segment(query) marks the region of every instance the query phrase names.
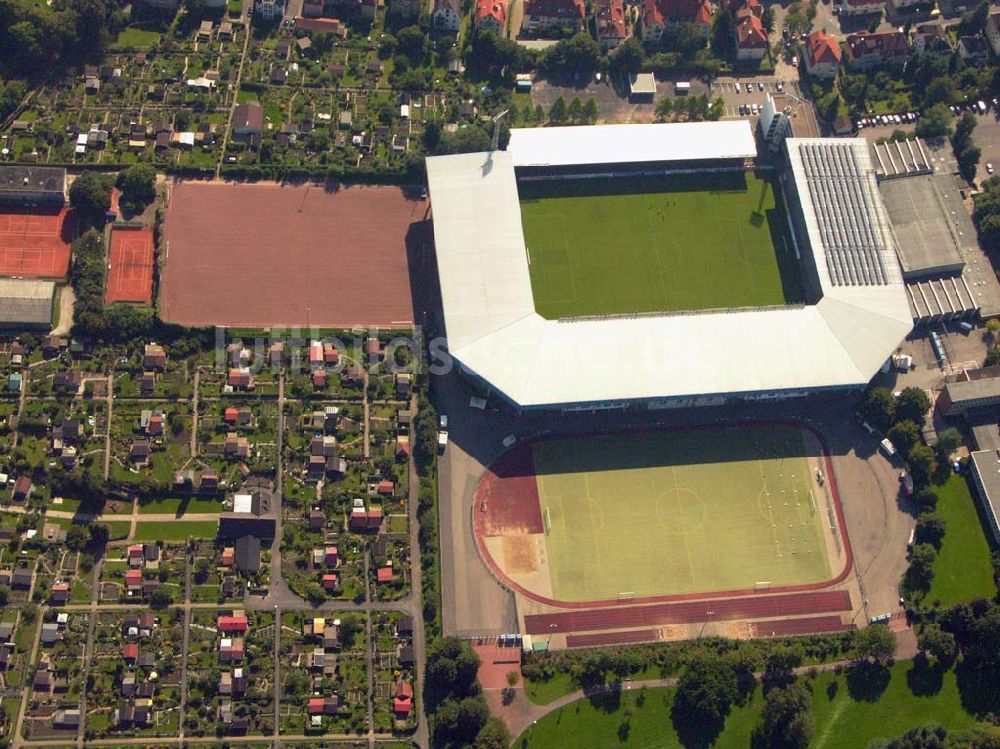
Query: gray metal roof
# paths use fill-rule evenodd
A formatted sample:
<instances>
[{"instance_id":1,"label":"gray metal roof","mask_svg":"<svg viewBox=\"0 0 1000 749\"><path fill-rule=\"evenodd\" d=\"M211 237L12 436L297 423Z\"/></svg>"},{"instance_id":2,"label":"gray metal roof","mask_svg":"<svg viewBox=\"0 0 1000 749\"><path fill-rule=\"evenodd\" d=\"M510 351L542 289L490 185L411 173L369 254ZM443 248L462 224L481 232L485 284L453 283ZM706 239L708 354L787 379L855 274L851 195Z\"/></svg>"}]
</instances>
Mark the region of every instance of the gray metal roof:
<instances>
[{"instance_id":1,"label":"gray metal roof","mask_svg":"<svg viewBox=\"0 0 1000 749\"><path fill-rule=\"evenodd\" d=\"M52 304L55 287L54 283L49 281L10 279L0 278L0 325L10 326L23 325L50 325L52 316Z\"/></svg>"},{"instance_id":2,"label":"gray metal roof","mask_svg":"<svg viewBox=\"0 0 1000 749\"><path fill-rule=\"evenodd\" d=\"M816 264L822 293L819 304L743 310L548 321L535 313L515 175L515 158L510 152L464 154L427 159L441 293L450 354L513 400L525 407L728 394L804 390L865 385L913 325L907 298L864 140L788 139L793 176L804 196L820 170L832 170L829 159L838 159L843 178L834 180L819 202L835 213L808 211L804 221L811 245L801 249L823 258L840 251L840 257ZM866 224L853 227L856 236L844 237L830 225L837 210L850 212ZM809 146L810 160L801 159L802 146ZM824 153L826 145L847 147Z\"/></svg>"}]
</instances>

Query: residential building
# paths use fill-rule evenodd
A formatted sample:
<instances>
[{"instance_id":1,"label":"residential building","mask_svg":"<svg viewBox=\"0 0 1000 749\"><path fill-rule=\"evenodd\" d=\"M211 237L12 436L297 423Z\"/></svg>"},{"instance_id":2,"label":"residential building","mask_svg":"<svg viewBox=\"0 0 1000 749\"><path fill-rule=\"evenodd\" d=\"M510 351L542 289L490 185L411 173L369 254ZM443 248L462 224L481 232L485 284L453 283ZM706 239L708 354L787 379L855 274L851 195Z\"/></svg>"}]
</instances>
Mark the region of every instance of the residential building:
<instances>
[{"instance_id":1,"label":"residential building","mask_svg":"<svg viewBox=\"0 0 1000 749\"><path fill-rule=\"evenodd\" d=\"M985 25L984 32L994 53L1000 56L1000 11L990 13Z\"/></svg>"},{"instance_id":2,"label":"residential building","mask_svg":"<svg viewBox=\"0 0 1000 749\"><path fill-rule=\"evenodd\" d=\"M712 6L709 0L642 0L641 9L641 37L644 42L661 42L666 31L681 25L690 24L707 38L712 22Z\"/></svg>"},{"instance_id":3,"label":"residential building","mask_svg":"<svg viewBox=\"0 0 1000 749\"><path fill-rule=\"evenodd\" d=\"M263 111L259 104L251 101L237 106L234 112L232 127L234 137L247 138L261 134L263 126Z\"/></svg>"},{"instance_id":4,"label":"residential building","mask_svg":"<svg viewBox=\"0 0 1000 749\"><path fill-rule=\"evenodd\" d=\"M521 29L522 32L535 35L544 35L553 33L566 34L579 32L583 29L586 12L583 0L525 0Z\"/></svg>"},{"instance_id":5,"label":"residential building","mask_svg":"<svg viewBox=\"0 0 1000 749\"><path fill-rule=\"evenodd\" d=\"M456 33L460 30L462 17L462 8L460 0L434 0L432 19L434 28L439 31L450 33Z\"/></svg>"},{"instance_id":6,"label":"residential building","mask_svg":"<svg viewBox=\"0 0 1000 749\"><path fill-rule=\"evenodd\" d=\"M595 20L597 39L604 51L615 49L628 37L623 0L595 0L594 6L595 10Z\"/></svg>"},{"instance_id":7,"label":"residential building","mask_svg":"<svg viewBox=\"0 0 1000 749\"><path fill-rule=\"evenodd\" d=\"M808 74L818 78L830 80L835 79L840 66L841 56L840 47L836 40L822 31L816 31L808 35L806 40L803 61Z\"/></svg>"},{"instance_id":8,"label":"residential building","mask_svg":"<svg viewBox=\"0 0 1000 749\"><path fill-rule=\"evenodd\" d=\"M506 28L507 8L507 0L477 0L476 8L474 16L474 23L476 28L481 31L489 31L499 36L503 35Z\"/></svg>"},{"instance_id":9,"label":"residential building","mask_svg":"<svg viewBox=\"0 0 1000 749\"><path fill-rule=\"evenodd\" d=\"M737 55L737 60L761 60L767 51L768 47L768 36L764 28L760 17L751 13L738 19L735 31L735 36Z\"/></svg>"},{"instance_id":10,"label":"residential building","mask_svg":"<svg viewBox=\"0 0 1000 749\"><path fill-rule=\"evenodd\" d=\"M865 71L884 65L902 65L909 53L909 44L908 37L900 31L893 31L870 33L862 31L848 36L846 42L849 66L856 71Z\"/></svg>"},{"instance_id":11,"label":"residential building","mask_svg":"<svg viewBox=\"0 0 1000 749\"><path fill-rule=\"evenodd\" d=\"M990 44L984 37L977 35L959 36L957 47L961 58L967 65L981 66L985 64L989 61L990 55Z\"/></svg>"},{"instance_id":12,"label":"residential building","mask_svg":"<svg viewBox=\"0 0 1000 749\"><path fill-rule=\"evenodd\" d=\"M944 57L950 57L954 51L948 33L942 25L937 23L926 23L916 27L912 44L916 53Z\"/></svg>"}]
</instances>

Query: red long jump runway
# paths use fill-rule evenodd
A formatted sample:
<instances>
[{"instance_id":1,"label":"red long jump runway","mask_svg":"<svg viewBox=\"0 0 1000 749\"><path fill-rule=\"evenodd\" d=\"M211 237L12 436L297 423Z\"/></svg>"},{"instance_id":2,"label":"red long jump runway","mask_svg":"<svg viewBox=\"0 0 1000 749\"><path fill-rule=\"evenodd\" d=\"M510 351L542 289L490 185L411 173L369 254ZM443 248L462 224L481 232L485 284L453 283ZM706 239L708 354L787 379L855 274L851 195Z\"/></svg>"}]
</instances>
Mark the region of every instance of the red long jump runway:
<instances>
[{"instance_id":1,"label":"red long jump runway","mask_svg":"<svg viewBox=\"0 0 1000 749\"><path fill-rule=\"evenodd\" d=\"M414 317L409 271L407 240L413 224L426 219L430 204L401 188L351 186L329 191L320 186L291 186L210 182L179 182L172 187L165 218L160 280L160 305L167 321L188 325L214 324L253 327L292 325L342 328L355 326L410 327Z\"/></svg>"},{"instance_id":2,"label":"red long jump runway","mask_svg":"<svg viewBox=\"0 0 1000 749\"><path fill-rule=\"evenodd\" d=\"M525 633L534 635L643 627L671 624L687 624L718 620L757 619L847 611L851 609L850 595L846 589L810 592L657 604L642 606L626 606L579 610L548 614L525 615Z\"/></svg>"},{"instance_id":3,"label":"red long jump runway","mask_svg":"<svg viewBox=\"0 0 1000 749\"><path fill-rule=\"evenodd\" d=\"M751 623L752 637L777 637L797 635L843 632L855 629L854 623L844 624L839 615L828 615L815 617L754 622Z\"/></svg>"},{"instance_id":4,"label":"red long jump runway","mask_svg":"<svg viewBox=\"0 0 1000 749\"><path fill-rule=\"evenodd\" d=\"M69 269L71 246L76 230L76 214L74 209L64 207L58 210L46 209L0 209L0 275L33 278L65 278Z\"/></svg>"},{"instance_id":5,"label":"red long jump runway","mask_svg":"<svg viewBox=\"0 0 1000 749\"><path fill-rule=\"evenodd\" d=\"M598 634L584 635L567 635L567 648L584 647L594 647L607 645L628 644L658 640L658 632L655 628Z\"/></svg>"},{"instance_id":6,"label":"red long jump runway","mask_svg":"<svg viewBox=\"0 0 1000 749\"><path fill-rule=\"evenodd\" d=\"M106 288L106 302L134 302L149 305L152 300L154 250L153 233L151 227L113 226L111 233L108 274Z\"/></svg>"}]
</instances>

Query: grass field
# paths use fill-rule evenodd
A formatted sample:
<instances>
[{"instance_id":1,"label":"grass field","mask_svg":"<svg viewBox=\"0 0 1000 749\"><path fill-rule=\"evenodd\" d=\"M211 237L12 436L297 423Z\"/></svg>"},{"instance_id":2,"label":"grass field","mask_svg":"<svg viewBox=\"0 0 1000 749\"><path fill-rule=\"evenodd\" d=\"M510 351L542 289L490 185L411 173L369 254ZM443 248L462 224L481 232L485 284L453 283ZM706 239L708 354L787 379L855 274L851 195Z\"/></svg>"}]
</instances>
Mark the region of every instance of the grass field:
<instances>
[{"instance_id":1,"label":"grass field","mask_svg":"<svg viewBox=\"0 0 1000 749\"><path fill-rule=\"evenodd\" d=\"M785 239L785 218L771 182L760 176L737 174L617 180L572 180L522 184L519 189L523 230L530 261L530 271L536 311L546 318L774 305L803 301L795 254Z\"/></svg>"},{"instance_id":2,"label":"grass field","mask_svg":"<svg viewBox=\"0 0 1000 749\"><path fill-rule=\"evenodd\" d=\"M936 692L918 696L908 685L912 662L899 662L890 669L890 679L884 691L873 701L852 698L844 675L823 672L811 683L813 692L812 707L816 728L810 749L864 748L873 739L895 737L916 726L937 722L950 730L965 730L977 724L962 708L954 672L945 672ZM616 746L627 746L634 749L679 749L683 746L672 724L670 712L674 689L647 689L642 700L639 690L623 693L617 706L610 700L580 700L546 716L525 732L515 746L526 749L549 749L571 745L575 749L603 749ZM759 686L746 704L733 709L718 740L712 746L716 749L746 749L764 701ZM630 729L625 742L621 740L618 730L627 716Z\"/></svg>"},{"instance_id":3,"label":"grass field","mask_svg":"<svg viewBox=\"0 0 1000 749\"><path fill-rule=\"evenodd\" d=\"M931 602L940 601L942 606L947 607L960 602L981 598L993 598L997 591L994 583L990 548L974 502L965 479L960 476L952 476L945 485L934 488L939 497L936 511L945 520L946 530L940 551L934 563L934 577L925 601Z\"/></svg>"},{"instance_id":4,"label":"grass field","mask_svg":"<svg viewBox=\"0 0 1000 749\"><path fill-rule=\"evenodd\" d=\"M139 504L139 515L146 514L179 513L183 507L183 514L217 513L222 511L221 502L212 498L187 497L183 498L159 498L153 501Z\"/></svg>"},{"instance_id":5,"label":"grass field","mask_svg":"<svg viewBox=\"0 0 1000 749\"><path fill-rule=\"evenodd\" d=\"M569 601L613 598L624 592L642 596L750 587L761 581L775 585L821 581L832 577L823 532L825 513L814 504L804 433L792 426L762 426L740 428L550 440L536 443L533 452L541 508L549 523L546 541L554 597Z\"/></svg>"},{"instance_id":6,"label":"grass field","mask_svg":"<svg viewBox=\"0 0 1000 749\"><path fill-rule=\"evenodd\" d=\"M185 541L189 538L204 539L213 539L217 531L217 521L201 521L145 522L139 521L136 526L135 536L132 540L136 542L163 541Z\"/></svg>"}]
</instances>

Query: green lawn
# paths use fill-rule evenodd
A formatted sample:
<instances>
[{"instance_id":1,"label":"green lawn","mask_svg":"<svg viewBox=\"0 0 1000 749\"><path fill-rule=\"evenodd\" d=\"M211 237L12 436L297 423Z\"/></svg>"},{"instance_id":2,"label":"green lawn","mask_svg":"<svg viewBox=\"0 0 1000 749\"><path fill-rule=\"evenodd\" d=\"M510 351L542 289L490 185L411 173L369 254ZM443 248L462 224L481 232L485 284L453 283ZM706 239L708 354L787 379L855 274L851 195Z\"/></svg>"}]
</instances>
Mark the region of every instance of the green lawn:
<instances>
[{"instance_id":1,"label":"green lawn","mask_svg":"<svg viewBox=\"0 0 1000 749\"><path fill-rule=\"evenodd\" d=\"M795 254L786 239L780 201L776 201L773 182L750 173L680 177L547 181L519 185L522 223L528 255L536 311L545 318L775 305L803 301Z\"/></svg>"},{"instance_id":2,"label":"green lawn","mask_svg":"<svg viewBox=\"0 0 1000 749\"><path fill-rule=\"evenodd\" d=\"M136 532L133 541L137 542L152 541L185 541L189 538L206 539L211 539L215 537L217 529L217 521L173 521L171 522L137 522Z\"/></svg>"},{"instance_id":3,"label":"green lawn","mask_svg":"<svg viewBox=\"0 0 1000 749\"><path fill-rule=\"evenodd\" d=\"M183 506L184 514L216 513L221 512L221 504L218 500L195 497L191 497L175 498L162 498L146 503L139 504L139 514L157 514L168 513L177 514Z\"/></svg>"},{"instance_id":4,"label":"green lawn","mask_svg":"<svg viewBox=\"0 0 1000 749\"><path fill-rule=\"evenodd\" d=\"M810 683L813 691L812 708L817 728L809 749L863 749L873 738L898 736L914 726L937 722L949 729L960 730L972 727L976 721L962 710L954 672L945 673L938 690L927 696L917 696L908 685L908 673L913 666L911 662L900 662L891 667L888 685L875 702L852 698L845 676L826 672ZM647 689L642 699L640 689L622 693L619 705L612 697L597 701L581 700L543 717L513 744L520 749L552 749L570 746L576 749L604 749L618 746L633 749L681 749L682 745L673 726L670 715L674 689ZM759 686L746 704L735 708L730 715L721 734L712 746L718 749L747 749L763 700ZM623 741L619 731L629 712L627 740Z\"/></svg>"},{"instance_id":5,"label":"green lawn","mask_svg":"<svg viewBox=\"0 0 1000 749\"><path fill-rule=\"evenodd\" d=\"M157 44L160 38L160 33L153 31L145 30L138 28L133 27L124 29L120 32L113 46L117 49L145 50L150 48Z\"/></svg>"},{"instance_id":6,"label":"green lawn","mask_svg":"<svg viewBox=\"0 0 1000 749\"><path fill-rule=\"evenodd\" d=\"M832 577L823 532L822 494L815 499L804 432L791 426L750 427L547 440L534 444L533 453L540 503L547 528L546 545L554 598L572 601L611 598L628 591L639 596L750 587L759 582L779 584L817 582ZM819 445L812 445L812 455L818 455Z\"/></svg>"},{"instance_id":7,"label":"green lawn","mask_svg":"<svg viewBox=\"0 0 1000 749\"><path fill-rule=\"evenodd\" d=\"M934 577L925 601L932 603L939 600L945 608L959 602L982 598L993 598L997 591L994 583L990 548L974 502L965 479L960 476L952 476L946 484L934 489L938 495L937 512L944 518L946 525L945 534L940 551L934 565Z\"/></svg>"}]
</instances>

